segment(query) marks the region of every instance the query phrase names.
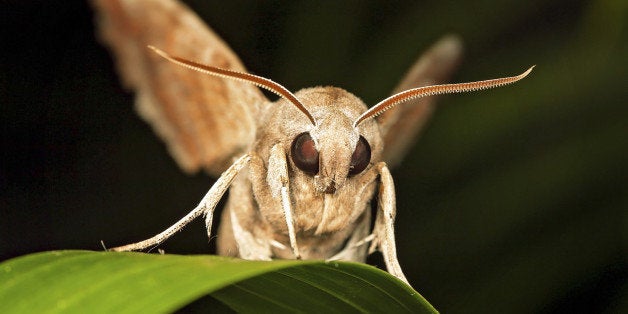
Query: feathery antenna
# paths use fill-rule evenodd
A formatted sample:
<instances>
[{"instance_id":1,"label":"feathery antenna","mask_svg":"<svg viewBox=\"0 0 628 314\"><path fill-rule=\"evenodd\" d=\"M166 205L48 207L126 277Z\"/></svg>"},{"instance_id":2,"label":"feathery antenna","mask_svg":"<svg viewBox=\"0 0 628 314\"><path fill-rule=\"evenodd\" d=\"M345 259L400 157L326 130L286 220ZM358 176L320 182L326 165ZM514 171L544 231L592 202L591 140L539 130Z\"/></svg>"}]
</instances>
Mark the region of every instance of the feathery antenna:
<instances>
[{"instance_id":1,"label":"feathery antenna","mask_svg":"<svg viewBox=\"0 0 628 314\"><path fill-rule=\"evenodd\" d=\"M148 47L162 57L176 64L196 71L224 78L233 79L253 84L259 87L267 90L287 100L304 113L313 125L316 124L314 119L310 113L301 102L297 99L295 95L281 85L271 80L256 75L240 72L225 69L202 64L171 55L153 46L149 45Z\"/></svg>"},{"instance_id":2,"label":"feathery antenna","mask_svg":"<svg viewBox=\"0 0 628 314\"><path fill-rule=\"evenodd\" d=\"M521 74L516 76L480 81L463 83L426 86L407 90L393 95L383 100L362 114L354 123L354 127L357 127L361 122L377 116L399 104L410 100L434 95L458 93L474 91L498 87L514 83L526 77L532 70L536 66L532 66L528 70Z\"/></svg>"}]
</instances>

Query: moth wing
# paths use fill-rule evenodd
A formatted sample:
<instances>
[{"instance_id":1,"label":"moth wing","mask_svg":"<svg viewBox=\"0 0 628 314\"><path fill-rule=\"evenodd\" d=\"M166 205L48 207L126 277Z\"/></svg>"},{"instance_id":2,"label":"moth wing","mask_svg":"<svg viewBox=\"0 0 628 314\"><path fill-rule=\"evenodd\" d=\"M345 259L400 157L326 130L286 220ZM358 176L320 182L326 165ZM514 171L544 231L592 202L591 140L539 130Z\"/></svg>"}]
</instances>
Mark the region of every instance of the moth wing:
<instances>
[{"instance_id":1,"label":"moth wing","mask_svg":"<svg viewBox=\"0 0 628 314\"><path fill-rule=\"evenodd\" d=\"M426 97L405 103L385 112L376 118L384 136L384 159L390 167L394 167L401 162L407 151L414 143L418 134L432 113L436 97ZM411 68L394 90L393 94L416 87L437 84L445 82L458 65L462 55L462 42L457 36L449 35L441 39L425 52Z\"/></svg>"},{"instance_id":2,"label":"moth wing","mask_svg":"<svg viewBox=\"0 0 628 314\"><path fill-rule=\"evenodd\" d=\"M216 176L229 167L235 156L243 154L255 136L255 117L267 100L257 87L250 84L203 74L172 64L149 49L146 45L153 45L173 55L209 65L242 72L246 71L239 59L221 39L195 14L187 7L179 2L167 0L94 0L93 4L97 15L98 32L101 39L113 53L123 84L128 88L136 92L136 108L140 116L147 121L166 143L169 151L180 167L187 172L195 172L202 168Z\"/></svg>"}]
</instances>

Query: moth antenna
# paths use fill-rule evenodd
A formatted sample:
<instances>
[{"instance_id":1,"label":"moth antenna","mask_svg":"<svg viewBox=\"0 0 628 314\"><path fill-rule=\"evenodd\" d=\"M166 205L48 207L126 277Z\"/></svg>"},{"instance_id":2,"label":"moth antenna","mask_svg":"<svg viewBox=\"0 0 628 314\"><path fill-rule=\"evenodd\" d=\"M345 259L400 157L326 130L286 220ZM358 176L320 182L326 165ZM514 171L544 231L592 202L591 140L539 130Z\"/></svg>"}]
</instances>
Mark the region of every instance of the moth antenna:
<instances>
[{"instance_id":1,"label":"moth antenna","mask_svg":"<svg viewBox=\"0 0 628 314\"><path fill-rule=\"evenodd\" d=\"M296 97L293 93L281 85L269 79L252 74L229 70L202 64L171 55L153 46L149 45L148 47L162 57L176 64L199 72L216 76L250 83L267 90L285 99L298 108L301 112L305 114L312 124L315 125L315 121L313 117L305 107Z\"/></svg>"},{"instance_id":2,"label":"moth antenna","mask_svg":"<svg viewBox=\"0 0 628 314\"><path fill-rule=\"evenodd\" d=\"M526 77L532 71L535 66L533 66L521 74L516 76L493 79L473 82L450 84L435 85L416 88L404 91L393 95L383 100L362 114L354 123L354 127L357 127L361 122L377 116L399 104L410 100L434 95L458 93L474 91L498 87L514 83Z\"/></svg>"}]
</instances>

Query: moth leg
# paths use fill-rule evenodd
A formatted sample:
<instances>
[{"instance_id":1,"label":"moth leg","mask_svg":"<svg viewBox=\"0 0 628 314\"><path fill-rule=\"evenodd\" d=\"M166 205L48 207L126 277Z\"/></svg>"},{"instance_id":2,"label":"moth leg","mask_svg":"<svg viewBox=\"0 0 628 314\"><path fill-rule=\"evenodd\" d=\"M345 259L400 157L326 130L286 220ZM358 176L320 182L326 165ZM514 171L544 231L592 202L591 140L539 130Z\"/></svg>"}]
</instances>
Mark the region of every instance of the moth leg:
<instances>
[{"instance_id":1,"label":"moth leg","mask_svg":"<svg viewBox=\"0 0 628 314\"><path fill-rule=\"evenodd\" d=\"M301 259L296 239L296 234L294 226L293 215L289 191L289 181L286 156L285 150L283 148L280 144L276 144L271 148L267 174L267 181L271 189L272 196L275 198L281 197L281 204L288 230L290 244L294 255L297 259Z\"/></svg>"},{"instance_id":2,"label":"moth leg","mask_svg":"<svg viewBox=\"0 0 628 314\"><path fill-rule=\"evenodd\" d=\"M212 187L213 190L215 186L220 185L217 189L219 192L210 195L211 189L202 201L207 200L204 204L209 204L203 212L205 216L205 222L208 238L211 239L211 231L214 211L216 206L237 175L249 162L252 156L248 155L241 157L231 166L226 170ZM224 177L225 181L221 181Z\"/></svg>"},{"instance_id":3,"label":"moth leg","mask_svg":"<svg viewBox=\"0 0 628 314\"><path fill-rule=\"evenodd\" d=\"M371 244L370 252L377 248L382 252L388 272L408 284L409 284L399 264L396 251L396 247L394 233L394 223L396 212L396 203L394 185L393 179L388 168L384 162L380 162L377 166L381 181L379 186L378 199L378 205L374 229L375 238Z\"/></svg>"},{"instance_id":4,"label":"moth leg","mask_svg":"<svg viewBox=\"0 0 628 314\"><path fill-rule=\"evenodd\" d=\"M248 163L251 157L248 155L244 155L231 165L214 184L194 209L181 219L171 226L162 232L148 239L139 242L110 249L113 251L132 251L145 249L149 247L155 246L161 243L183 228L190 222L201 215L205 213L208 234L211 234L211 224L214 210L217 204L231 184L236 176Z\"/></svg>"}]
</instances>

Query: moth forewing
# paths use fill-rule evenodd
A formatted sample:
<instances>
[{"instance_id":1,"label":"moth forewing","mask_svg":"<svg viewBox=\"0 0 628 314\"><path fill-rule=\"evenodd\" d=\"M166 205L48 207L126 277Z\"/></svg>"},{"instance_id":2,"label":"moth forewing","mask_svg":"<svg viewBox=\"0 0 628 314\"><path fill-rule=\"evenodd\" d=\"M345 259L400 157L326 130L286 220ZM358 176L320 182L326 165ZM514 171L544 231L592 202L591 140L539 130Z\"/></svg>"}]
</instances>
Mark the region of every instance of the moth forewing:
<instances>
[{"instance_id":1,"label":"moth forewing","mask_svg":"<svg viewBox=\"0 0 628 314\"><path fill-rule=\"evenodd\" d=\"M192 173L202 169L217 177L229 167L235 158L243 155L255 136L256 120L260 107L267 100L261 91L252 84L235 81L227 81L217 77L198 75L184 68L175 66L146 47L152 45L195 61L231 70L246 72L243 64L225 42L191 10L183 3L173 0L91 0L95 13L97 36L111 52L123 86L136 93L135 108L143 119L151 125L155 132L165 143L170 154L184 171Z\"/></svg>"}]
</instances>

